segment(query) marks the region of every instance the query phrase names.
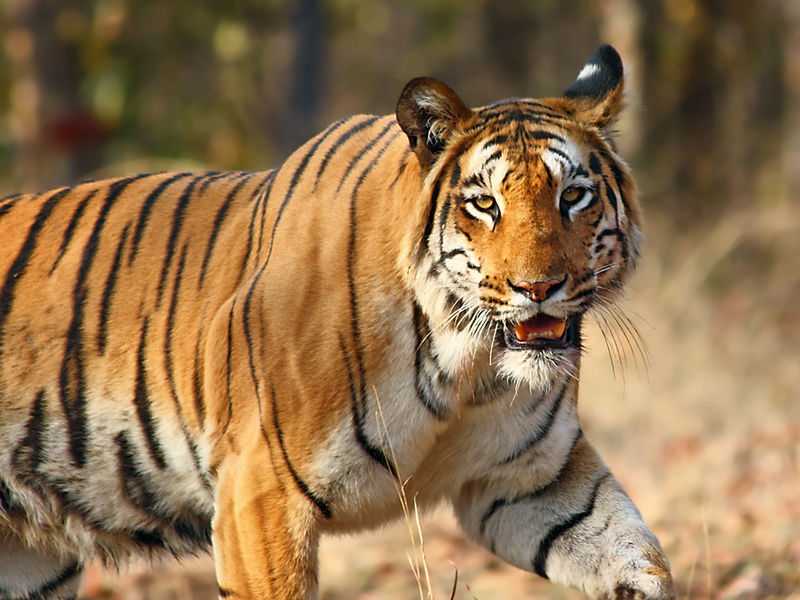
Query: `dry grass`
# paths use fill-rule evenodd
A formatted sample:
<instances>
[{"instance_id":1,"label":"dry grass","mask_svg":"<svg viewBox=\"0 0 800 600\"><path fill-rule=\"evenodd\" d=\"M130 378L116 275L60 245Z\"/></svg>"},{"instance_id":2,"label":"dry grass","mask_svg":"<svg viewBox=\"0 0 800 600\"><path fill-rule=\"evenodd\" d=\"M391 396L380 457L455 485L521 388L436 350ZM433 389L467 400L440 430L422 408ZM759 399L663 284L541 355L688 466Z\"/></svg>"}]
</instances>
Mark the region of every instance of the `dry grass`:
<instances>
[{"instance_id":1,"label":"dry grass","mask_svg":"<svg viewBox=\"0 0 800 600\"><path fill-rule=\"evenodd\" d=\"M653 225L646 259L632 284L625 310L641 331L648 348L649 370L630 363L613 377L606 348L597 327L588 328L589 351L583 367L580 411L588 434L659 535L673 563L681 598L696 600L711 598L739 599L800 598L800 360L800 268L800 220L787 207L733 215L700 236L667 236L666 228ZM371 534L323 540L322 552L322 599L352 599L452 597L467 600L531 597L578 598L578 594L558 588L500 562L462 538L450 513L441 511L418 522L412 500L407 499L408 521ZM152 575L98 576L88 584L92 597L139 598L213 598L213 581L208 561L194 561L179 569L169 564ZM408 567L409 535L418 538L417 552L428 566ZM457 588L453 595L453 564L458 572Z\"/></svg>"}]
</instances>

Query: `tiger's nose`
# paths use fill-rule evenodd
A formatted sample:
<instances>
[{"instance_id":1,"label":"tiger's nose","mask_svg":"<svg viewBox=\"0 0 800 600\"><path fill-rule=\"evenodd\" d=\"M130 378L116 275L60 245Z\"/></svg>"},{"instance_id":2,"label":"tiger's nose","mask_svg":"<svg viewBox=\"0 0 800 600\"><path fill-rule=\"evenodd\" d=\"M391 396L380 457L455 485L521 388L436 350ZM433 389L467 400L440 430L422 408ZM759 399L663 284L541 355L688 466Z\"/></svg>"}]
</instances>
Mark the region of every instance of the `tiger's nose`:
<instances>
[{"instance_id":1,"label":"tiger's nose","mask_svg":"<svg viewBox=\"0 0 800 600\"><path fill-rule=\"evenodd\" d=\"M548 279L532 281L524 280L514 283L509 280L510 286L516 291L528 295L533 301L540 302L546 299L560 289L566 281L566 275L561 279Z\"/></svg>"}]
</instances>

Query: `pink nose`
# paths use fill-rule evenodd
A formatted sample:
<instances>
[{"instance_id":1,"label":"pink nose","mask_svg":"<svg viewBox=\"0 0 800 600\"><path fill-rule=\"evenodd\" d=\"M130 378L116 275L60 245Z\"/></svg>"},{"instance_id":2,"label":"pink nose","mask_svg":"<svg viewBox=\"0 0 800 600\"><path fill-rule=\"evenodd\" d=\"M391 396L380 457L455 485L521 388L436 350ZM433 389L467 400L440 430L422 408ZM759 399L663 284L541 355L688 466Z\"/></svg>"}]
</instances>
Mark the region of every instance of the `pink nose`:
<instances>
[{"instance_id":1,"label":"pink nose","mask_svg":"<svg viewBox=\"0 0 800 600\"><path fill-rule=\"evenodd\" d=\"M517 291L524 291L533 300L539 302L544 300L556 290L566 280L565 279L552 279L533 281L520 281L510 285Z\"/></svg>"}]
</instances>

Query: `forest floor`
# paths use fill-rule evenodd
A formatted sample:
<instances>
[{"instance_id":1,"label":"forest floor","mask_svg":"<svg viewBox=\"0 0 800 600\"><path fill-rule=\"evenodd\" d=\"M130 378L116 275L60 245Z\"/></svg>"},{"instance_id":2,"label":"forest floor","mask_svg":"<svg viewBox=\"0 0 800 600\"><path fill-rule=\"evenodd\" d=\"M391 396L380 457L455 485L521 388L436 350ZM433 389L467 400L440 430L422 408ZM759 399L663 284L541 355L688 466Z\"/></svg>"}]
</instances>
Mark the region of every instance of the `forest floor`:
<instances>
[{"instance_id":1,"label":"forest floor","mask_svg":"<svg viewBox=\"0 0 800 600\"><path fill-rule=\"evenodd\" d=\"M796 309L800 283L796 260L800 253L797 217L778 210L734 214L702 235L677 241L654 225L642 267L632 283L624 306L647 345L648 365L643 367L635 352L627 352L626 367L612 366L602 337L594 325L588 330L588 351L581 376L580 411L585 431L640 508L670 556L681 598L741 600L780 598L800 599L800 380L800 310ZM448 510L442 509L423 519L424 545L434 598L449 600L457 570L458 583L454 598L469 600L512 598L578 598L582 596L506 565L463 537ZM419 598L418 585L407 560L415 551L403 522L369 534L324 540L321 555L321 599ZM165 563L153 569L137 568L120 575L91 570L83 591L88 598L143 599L216 598L211 560L203 557L180 564Z\"/></svg>"}]
</instances>

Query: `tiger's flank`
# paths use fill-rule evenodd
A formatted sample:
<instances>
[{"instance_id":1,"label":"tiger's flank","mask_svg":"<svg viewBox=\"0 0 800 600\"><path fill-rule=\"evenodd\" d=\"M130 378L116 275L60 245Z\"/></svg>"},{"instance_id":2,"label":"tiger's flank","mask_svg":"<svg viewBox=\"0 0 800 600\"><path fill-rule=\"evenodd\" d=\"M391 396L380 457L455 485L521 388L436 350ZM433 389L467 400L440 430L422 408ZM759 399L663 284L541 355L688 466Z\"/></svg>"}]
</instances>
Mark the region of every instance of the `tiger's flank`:
<instances>
[{"instance_id":1,"label":"tiger's flank","mask_svg":"<svg viewBox=\"0 0 800 600\"><path fill-rule=\"evenodd\" d=\"M583 434L577 412L583 318L594 307L614 302L640 257L641 213L630 171L609 135L623 103L623 66L615 49L603 45L561 96L541 99L511 98L471 110L447 84L425 77L407 83L391 116L356 115L333 123L271 171L143 174L0 199L0 578L0 597L19 600L75 598L86 561L102 560L115 566L134 556L185 555L213 549L220 598L294 600L318 598L317 547L321 534L372 528L403 514L395 491L398 476L421 507L449 500L468 536L504 560L554 582L574 586L594 598L673 598L669 562L639 512Z\"/></svg>"}]
</instances>

